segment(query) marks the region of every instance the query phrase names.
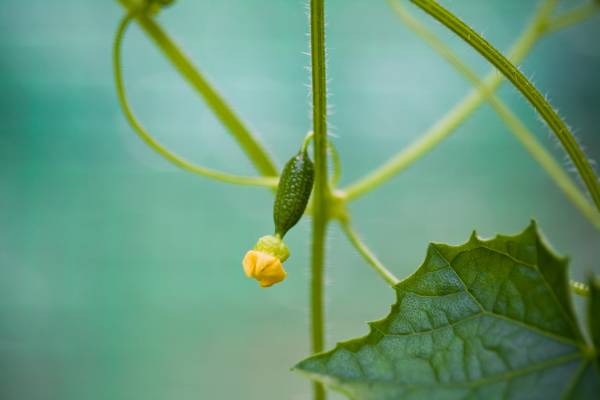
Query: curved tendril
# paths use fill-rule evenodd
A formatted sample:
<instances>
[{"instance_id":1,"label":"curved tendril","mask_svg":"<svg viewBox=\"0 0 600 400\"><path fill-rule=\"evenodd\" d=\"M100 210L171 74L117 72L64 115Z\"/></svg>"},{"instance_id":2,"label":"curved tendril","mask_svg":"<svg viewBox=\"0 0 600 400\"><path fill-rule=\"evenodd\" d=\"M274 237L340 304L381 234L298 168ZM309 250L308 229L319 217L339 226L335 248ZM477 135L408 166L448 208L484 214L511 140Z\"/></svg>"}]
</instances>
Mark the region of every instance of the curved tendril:
<instances>
[{"instance_id":1,"label":"curved tendril","mask_svg":"<svg viewBox=\"0 0 600 400\"><path fill-rule=\"evenodd\" d=\"M187 171L213 179L232 184L260 186L272 188L276 187L278 182L278 178L263 177L249 177L230 174L197 165L180 157L166 148L149 133L137 119L133 113L127 99L125 87L123 82L121 60L121 49L124 35L131 22L139 13L144 11L144 9L138 9L130 12L123 17L116 32L113 49L113 65L116 89L120 105L130 125L141 139L154 150L166 159L175 165Z\"/></svg>"},{"instance_id":2,"label":"curved tendril","mask_svg":"<svg viewBox=\"0 0 600 400\"><path fill-rule=\"evenodd\" d=\"M327 143L327 147L331 157L333 168L332 176L330 178L330 184L332 187L336 187L341 177L341 161L338 151L330 140ZM314 138L314 132L311 131L306 135L301 148L301 151L306 151L310 143Z\"/></svg>"}]
</instances>

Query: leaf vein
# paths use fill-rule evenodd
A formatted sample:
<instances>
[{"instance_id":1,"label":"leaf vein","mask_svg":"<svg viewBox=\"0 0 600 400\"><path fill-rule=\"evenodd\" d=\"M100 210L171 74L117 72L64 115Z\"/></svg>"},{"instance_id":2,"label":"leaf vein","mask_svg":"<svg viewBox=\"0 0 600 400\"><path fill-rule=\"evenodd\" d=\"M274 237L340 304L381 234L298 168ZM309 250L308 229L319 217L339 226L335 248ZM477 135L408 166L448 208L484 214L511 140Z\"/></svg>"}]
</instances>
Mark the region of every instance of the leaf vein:
<instances>
[{"instance_id":1,"label":"leaf vein","mask_svg":"<svg viewBox=\"0 0 600 400\"><path fill-rule=\"evenodd\" d=\"M540 334L561 342L572 344L578 347L581 347L579 342L571 338L551 332L542 330L540 327L500 314L498 314L485 308L474 295L466 284L462 279L450 261L434 246L432 247L440 257L446 262L449 267L451 267L454 273L463 286L465 291L481 309L482 313L501 319L506 320L527 328Z\"/></svg>"}]
</instances>

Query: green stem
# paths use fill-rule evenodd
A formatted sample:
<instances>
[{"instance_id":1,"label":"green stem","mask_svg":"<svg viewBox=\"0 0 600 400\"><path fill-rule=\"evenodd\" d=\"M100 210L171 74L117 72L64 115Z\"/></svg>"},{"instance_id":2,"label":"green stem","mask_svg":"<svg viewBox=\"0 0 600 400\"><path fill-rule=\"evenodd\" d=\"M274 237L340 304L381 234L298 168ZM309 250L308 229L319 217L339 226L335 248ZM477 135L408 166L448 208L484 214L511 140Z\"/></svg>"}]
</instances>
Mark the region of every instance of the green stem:
<instances>
[{"instance_id":1,"label":"green stem","mask_svg":"<svg viewBox=\"0 0 600 400\"><path fill-rule=\"evenodd\" d=\"M572 160L598 209L600 209L600 185L597 177L591 165L569 129L546 99L524 75L505 57L488 42L470 27L434 0L411 0L416 5L455 33L476 50L499 70L527 99L545 121L555 134Z\"/></svg>"},{"instance_id":2,"label":"green stem","mask_svg":"<svg viewBox=\"0 0 600 400\"><path fill-rule=\"evenodd\" d=\"M526 127L522 121L517 117L501 99L492 93L486 93L487 100L515 136L532 156L552 178L557 185L575 206L596 228L600 229L600 214L581 191L561 166ZM427 43L441 55L472 83L476 87L485 89L484 85L474 71L461 61L459 57L432 32L410 14L406 8L397 0L389 0L392 7L405 24L415 32Z\"/></svg>"},{"instance_id":3,"label":"green stem","mask_svg":"<svg viewBox=\"0 0 600 400\"><path fill-rule=\"evenodd\" d=\"M138 23L180 73L204 99L209 107L220 121L230 132L237 141L257 170L264 176L278 176L278 170L266 151L241 120L210 83L194 66L188 58L166 34L153 18L141 12L135 18ZM118 0L128 11L132 11L139 7L139 1L133 0Z\"/></svg>"},{"instance_id":4,"label":"green stem","mask_svg":"<svg viewBox=\"0 0 600 400\"><path fill-rule=\"evenodd\" d=\"M493 69L483 80L483 86L474 89L437 122L421 137L381 166L345 189L348 200L353 200L371 191L411 165L417 160L430 151L453 132L457 128L482 104L486 97L486 93L493 93L503 81L503 77ZM547 0L536 13L510 51L510 58L517 64L523 60L543 32L543 28L556 5L556 0Z\"/></svg>"},{"instance_id":5,"label":"green stem","mask_svg":"<svg viewBox=\"0 0 600 400\"><path fill-rule=\"evenodd\" d=\"M302 152L306 152L309 144L314 138L314 132L311 131L305 136L301 149Z\"/></svg>"},{"instance_id":6,"label":"green stem","mask_svg":"<svg viewBox=\"0 0 600 400\"><path fill-rule=\"evenodd\" d=\"M315 218L313 218L312 250L311 251L311 275L310 298L311 322L311 351L318 354L324 350L324 260L325 256L326 224L322 221L315 222ZM325 399L325 393L324 388L320 383L314 382L313 386L314 400L321 400Z\"/></svg>"},{"instance_id":7,"label":"green stem","mask_svg":"<svg viewBox=\"0 0 600 400\"><path fill-rule=\"evenodd\" d=\"M359 253L376 272L392 287L393 287L401 281L391 273L377 258L366 245L361 240L348 221L340 221L340 225L350 241Z\"/></svg>"},{"instance_id":8,"label":"green stem","mask_svg":"<svg viewBox=\"0 0 600 400\"><path fill-rule=\"evenodd\" d=\"M315 183L313 195L313 232L311 266L311 322L312 352L317 353L323 351L324 345L324 319L323 288L326 230L328 219L328 206L330 195L327 167L327 118L326 85L325 46L325 29L324 0L310 0L310 25L312 80L313 120L314 142L315 176ZM322 400L326 397L324 387L319 383L314 383L314 400Z\"/></svg>"},{"instance_id":9,"label":"green stem","mask_svg":"<svg viewBox=\"0 0 600 400\"><path fill-rule=\"evenodd\" d=\"M546 32L554 32L577 24L597 14L600 10L600 2L596 1L591 1L564 13L550 20L546 27Z\"/></svg>"},{"instance_id":10,"label":"green stem","mask_svg":"<svg viewBox=\"0 0 600 400\"><path fill-rule=\"evenodd\" d=\"M332 175L330 179L330 183L331 187L336 187L341 177L341 160L337 151L337 150L331 141L327 141L327 146L330 154L333 167ZM310 143L314 138L314 132L310 131L306 136L301 147L301 151L306 151Z\"/></svg>"},{"instance_id":11,"label":"green stem","mask_svg":"<svg viewBox=\"0 0 600 400\"><path fill-rule=\"evenodd\" d=\"M167 149L151 136L137 119L133 113L127 100L126 92L122 77L121 56L121 49L124 35L129 25L137 13L133 11L124 16L120 23L115 37L113 49L113 67L117 94L122 109L128 121L140 138L158 153L175 165L187 171L232 184L265 186L266 187L275 188L278 182L277 178L263 177L247 177L234 175L199 166L184 159Z\"/></svg>"}]
</instances>

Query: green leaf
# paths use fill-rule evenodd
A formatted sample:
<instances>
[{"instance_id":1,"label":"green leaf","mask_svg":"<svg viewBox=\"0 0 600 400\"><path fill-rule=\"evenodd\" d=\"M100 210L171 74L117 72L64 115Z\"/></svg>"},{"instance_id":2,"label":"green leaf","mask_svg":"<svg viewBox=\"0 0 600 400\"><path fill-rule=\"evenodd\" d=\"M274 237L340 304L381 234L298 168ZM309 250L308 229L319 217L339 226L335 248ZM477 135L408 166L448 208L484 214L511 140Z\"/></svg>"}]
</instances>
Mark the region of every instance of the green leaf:
<instances>
[{"instance_id":1,"label":"green leaf","mask_svg":"<svg viewBox=\"0 0 600 400\"><path fill-rule=\"evenodd\" d=\"M455 247L439 244L430 244L425 262L414 274L396 286L397 301L386 318L370 324L370 333L365 337L338 344L334 350L311 357L299 363L296 368L313 379L322 382L354 399L521 399L596 398L599 378L591 360L594 353L585 342L578 326L571 302L567 276L567 260L554 254L544 242L533 223L518 236L500 236L488 241L480 240L474 233L466 245Z\"/></svg>"}]
</instances>

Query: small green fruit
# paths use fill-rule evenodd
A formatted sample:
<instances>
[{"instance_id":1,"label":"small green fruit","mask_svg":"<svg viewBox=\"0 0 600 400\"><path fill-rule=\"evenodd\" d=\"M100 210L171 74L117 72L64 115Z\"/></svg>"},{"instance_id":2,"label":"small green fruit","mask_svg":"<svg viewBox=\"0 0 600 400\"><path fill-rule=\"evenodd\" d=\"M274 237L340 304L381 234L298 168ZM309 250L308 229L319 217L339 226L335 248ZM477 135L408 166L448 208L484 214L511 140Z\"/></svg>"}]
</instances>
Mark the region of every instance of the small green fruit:
<instances>
[{"instance_id":1,"label":"small green fruit","mask_svg":"<svg viewBox=\"0 0 600 400\"><path fill-rule=\"evenodd\" d=\"M281 238L297 223L304 213L309 200L313 185L314 179L314 166L308 155L306 150L301 150L298 154L288 161L281 174L276 196L274 207L274 213L275 233Z\"/></svg>"}]
</instances>

